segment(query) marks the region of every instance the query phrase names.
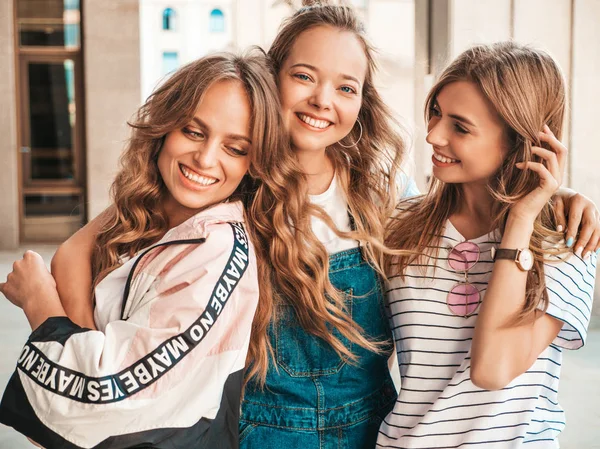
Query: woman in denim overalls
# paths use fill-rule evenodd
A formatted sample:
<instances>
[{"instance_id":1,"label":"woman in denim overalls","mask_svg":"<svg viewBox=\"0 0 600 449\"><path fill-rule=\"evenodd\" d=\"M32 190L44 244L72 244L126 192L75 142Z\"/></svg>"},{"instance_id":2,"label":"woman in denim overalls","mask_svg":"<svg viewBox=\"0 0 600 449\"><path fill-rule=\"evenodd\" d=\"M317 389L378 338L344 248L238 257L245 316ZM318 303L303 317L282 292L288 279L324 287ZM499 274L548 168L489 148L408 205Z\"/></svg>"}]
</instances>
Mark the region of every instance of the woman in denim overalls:
<instances>
[{"instance_id":1,"label":"woman in denim overalls","mask_svg":"<svg viewBox=\"0 0 600 449\"><path fill-rule=\"evenodd\" d=\"M348 315L363 329L365 337L385 343L378 354L344 338L332 324L329 328L357 357L356 363L339 356L331 345L302 327L292 304L294 298L283 298L277 306L278 313L267 331L276 359L270 361L264 388L253 378L246 387L240 423L240 443L242 449L301 448L374 448L380 422L395 404L396 392L388 367L388 359L392 351L391 334L384 304L381 279L365 256L369 252L350 239L340 238L321 221L313 219L312 231L329 253L329 278L332 285L346 297ZM401 157L402 141L392 129L391 118L372 83L374 64L360 24L351 8L339 6L313 6L299 11L283 25L269 52L277 73L284 117L296 152L307 177L312 203L322 207L341 232L356 230L358 235L381 236L385 205L376 206L378 199L387 194L383 171L374 161L383 159L383 148L398 150L394 163ZM362 220L353 227L348 212L351 208Z\"/></svg>"},{"instance_id":2,"label":"woman in denim overalls","mask_svg":"<svg viewBox=\"0 0 600 449\"><path fill-rule=\"evenodd\" d=\"M332 348L318 338L308 334L300 326L290 306L281 306L285 311L277 324L270 329L271 343L275 351L277 367L270 365L263 392L254 383L247 386L242 406L242 419L240 425L241 448L353 448L374 447L382 418L392 409L396 398L396 391L389 373L387 359L390 353L379 355L356 346L351 349L360 357L356 365L341 359ZM348 298L349 309L355 321L371 336L380 339L390 339L390 331L384 307L380 278L365 261L359 247L330 255L330 280L336 288L353 296Z\"/></svg>"}]
</instances>

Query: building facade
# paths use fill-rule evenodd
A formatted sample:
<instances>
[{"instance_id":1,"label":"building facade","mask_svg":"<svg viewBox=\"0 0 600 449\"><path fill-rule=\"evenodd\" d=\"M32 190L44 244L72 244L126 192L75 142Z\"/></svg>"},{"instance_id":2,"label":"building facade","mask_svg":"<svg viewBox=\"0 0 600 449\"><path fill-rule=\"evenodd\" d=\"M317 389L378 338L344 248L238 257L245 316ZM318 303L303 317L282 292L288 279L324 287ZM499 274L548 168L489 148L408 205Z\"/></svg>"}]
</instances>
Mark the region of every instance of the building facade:
<instances>
[{"instance_id":1,"label":"building facade","mask_svg":"<svg viewBox=\"0 0 600 449\"><path fill-rule=\"evenodd\" d=\"M164 77L181 65L215 51L232 50L235 44L235 26L236 0L213 1L203 0L140 0L140 54L142 97L146 98L160 81Z\"/></svg>"},{"instance_id":2,"label":"building facade","mask_svg":"<svg viewBox=\"0 0 600 449\"><path fill-rule=\"evenodd\" d=\"M139 103L139 8L137 0L7 0L0 3L0 90L4 100L0 120L0 152L5 172L0 183L0 204L3 218L0 222L0 248L15 248L21 243L62 241L106 206L108 187L114 174L119 153L127 135L125 121ZM95 19L83 23L86 14Z\"/></svg>"},{"instance_id":3,"label":"building facade","mask_svg":"<svg viewBox=\"0 0 600 449\"><path fill-rule=\"evenodd\" d=\"M0 157L5 168L0 181L0 249L35 241L60 241L109 205L109 187L118 167L118 159L129 134L126 122L152 90L178 66L215 51L238 51L255 44L268 49L282 21L298 7L298 0L8 0L0 2L0 91L4 107L0 109ZM426 143L422 109L427 91L445 65L469 45L511 39L537 46L550 52L562 66L569 86L570 106L564 139L569 151L568 184L600 204L600 179L594 171L600 164L600 153L588 137L594 130L595 107L600 95L597 73L600 68L600 0L352 0L367 26L372 42L378 50L379 72L376 81L386 102L395 111L412 144L406 167L423 191L430 175L431 150Z\"/></svg>"}]
</instances>

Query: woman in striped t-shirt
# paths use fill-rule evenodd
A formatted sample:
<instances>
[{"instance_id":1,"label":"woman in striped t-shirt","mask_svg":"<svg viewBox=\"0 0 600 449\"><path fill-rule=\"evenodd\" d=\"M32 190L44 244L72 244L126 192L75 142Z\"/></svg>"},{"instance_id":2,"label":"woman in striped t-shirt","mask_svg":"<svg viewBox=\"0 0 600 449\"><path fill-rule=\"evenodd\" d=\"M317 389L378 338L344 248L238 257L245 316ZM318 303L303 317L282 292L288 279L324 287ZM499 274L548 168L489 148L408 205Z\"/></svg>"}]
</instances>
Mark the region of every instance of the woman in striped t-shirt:
<instances>
[{"instance_id":1,"label":"woman in striped t-shirt","mask_svg":"<svg viewBox=\"0 0 600 449\"><path fill-rule=\"evenodd\" d=\"M412 249L416 254L395 257L390 263L389 303L403 384L394 408L381 426L377 447L418 448L488 447L493 448L558 448L557 438L566 423L557 395L563 349L577 349L584 344L591 308L599 234L595 234L585 248L571 252L560 234L549 199L560 185L568 150L559 142L565 109L565 84L559 68L548 54L512 43L501 43L489 46L477 46L463 53L445 70L427 98L428 141L433 147L434 181L427 195L405 203L391 226L388 243L393 248Z\"/></svg>"}]
</instances>

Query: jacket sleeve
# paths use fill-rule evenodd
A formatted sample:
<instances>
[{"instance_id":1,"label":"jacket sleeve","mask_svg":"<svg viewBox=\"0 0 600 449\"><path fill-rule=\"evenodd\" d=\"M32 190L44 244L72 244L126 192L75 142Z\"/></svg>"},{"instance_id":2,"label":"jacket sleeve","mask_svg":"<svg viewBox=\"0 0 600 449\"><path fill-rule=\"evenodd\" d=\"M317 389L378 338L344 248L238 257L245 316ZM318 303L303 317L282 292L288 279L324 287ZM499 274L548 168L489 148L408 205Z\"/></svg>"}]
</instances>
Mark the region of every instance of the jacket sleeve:
<instances>
[{"instance_id":1,"label":"jacket sleeve","mask_svg":"<svg viewBox=\"0 0 600 449\"><path fill-rule=\"evenodd\" d=\"M160 253L135 271L130 293L135 299L126 319L109 323L103 332L79 328L67 318L50 318L31 335L18 360L16 370L9 382L0 405L0 422L9 425L47 448L116 448L148 445L152 447L187 447L225 432L236 435L243 371L258 294L254 256L243 227L235 222L216 225L202 244L178 244L162 248Z\"/></svg>"}]
</instances>

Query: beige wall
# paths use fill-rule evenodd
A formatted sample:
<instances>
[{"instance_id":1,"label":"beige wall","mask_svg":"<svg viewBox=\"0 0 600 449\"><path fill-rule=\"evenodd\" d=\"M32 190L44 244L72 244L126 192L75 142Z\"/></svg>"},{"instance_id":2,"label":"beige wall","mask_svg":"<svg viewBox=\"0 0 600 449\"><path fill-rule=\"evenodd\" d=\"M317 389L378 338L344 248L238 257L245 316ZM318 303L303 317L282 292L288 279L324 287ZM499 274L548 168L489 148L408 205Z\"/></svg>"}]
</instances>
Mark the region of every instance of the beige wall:
<instances>
[{"instance_id":1,"label":"beige wall","mask_svg":"<svg viewBox=\"0 0 600 449\"><path fill-rule=\"evenodd\" d=\"M516 0L514 4L514 37L517 41L543 48L551 53L560 65L568 79L570 72L571 36L571 0L552 0L550 10L548 0ZM534 21L533 18L540 16L543 10L543 20Z\"/></svg>"},{"instance_id":2,"label":"beige wall","mask_svg":"<svg viewBox=\"0 0 600 449\"><path fill-rule=\"evenodd\" d=\"M600 146L595 138L598 128L598 105L600 101L600 83L599 79L600 63L600 0L575 0L573 12L573 44L572 67L571 100L571 147L570 155L571 159L570 172L571 186L576 190L592 198L596 204L600 204ZM596 281L594 315L600 316L600 273L598 271Z\"/></svg>"},{"instance_id":3,"label":"beige wall","mask_svg":"<svg viewBox=\"0 0 600 449\"><path fill-rule=\"evenodd\" d=\"M16 103L15 68L13 25L13 1L0 1L0 96L2 103L0 110L0 159L2 163L2 176L0 176L0 210L2 214L0 221L0 249L12 249L17 247L19 236L19 202L18 185L17 144Z\"/></svg>"},{"instance_id":4,"label":"beige wall","mask_svg":"<svg viewBox=\"0 0 600 449\"><path fill-rule=\"evenodd\" d=\"M472 45L488 43L509 39L511 35L511 0L450 0L450 12L449 21L451 58L453 58Z\"/></svg>"},{"instance_id":5,"label":"beige wall","mask_svg":"<svg viewBox=\"0 0 600 449\"><path fill-rule=\"evenodd\" d=\"M600 204L600 148L595 137L598 127L598 105L600 101L600 51L599 47L600 39L600 0L575 0L573 23L573 73L571 87L571 150L571 186L594 199L595 203Z\"/></svg>"},{"instance_id":6,"label":"beige wall","mask_svg":"<svg viewBox=\"0 0 600 449\"><path fill-rule=\"evenodd\" d=\"M92 218L102 211L109 203L109 188L118 168L118 158L130 133L126 122L135 112L140 102L140 55L139 32L139 0L83 0L84 26L83 34L84 50L84 65L86 125L87 181L88 219Z\"/></svg>"},{"instance_id":7,"label":"beige wall","mask_svg":"<svg viewBox=\"0 0 600 449\"><path fill-rule=\"evenodd\" d=\"M262 1L258 0L235 1L236 15L236 24L234 25L236 29L235 39L235 43L239 49L244 48L250 45L259 45L263 43L264 27L264 15L262 11ZM249 17L253 17L255 19L251 21L245 20Z\"/></svg>"},{"instance_id":8,"label":"beige wall","mask_svg":"<svg viewBox=\"0 0 600 449\"><path fill-rule=\"evenodd\" d=\"M514 39L520 42L532 45L538 48L542 48L551 54L561 67L569 85L572 85L571 71L572 41L571 37L572 25L571 11L573 0L552 0L551 9L547 15L545 12L543 23L537 23L532 26L532 18L538 16L540 11L546 11L547 0L519 0L514 2ZM570 124L570 108L566 109L562 140L572 148ZM567 171L566 183L569 183L569 171Z\"/></svg>"}]
</instances>

